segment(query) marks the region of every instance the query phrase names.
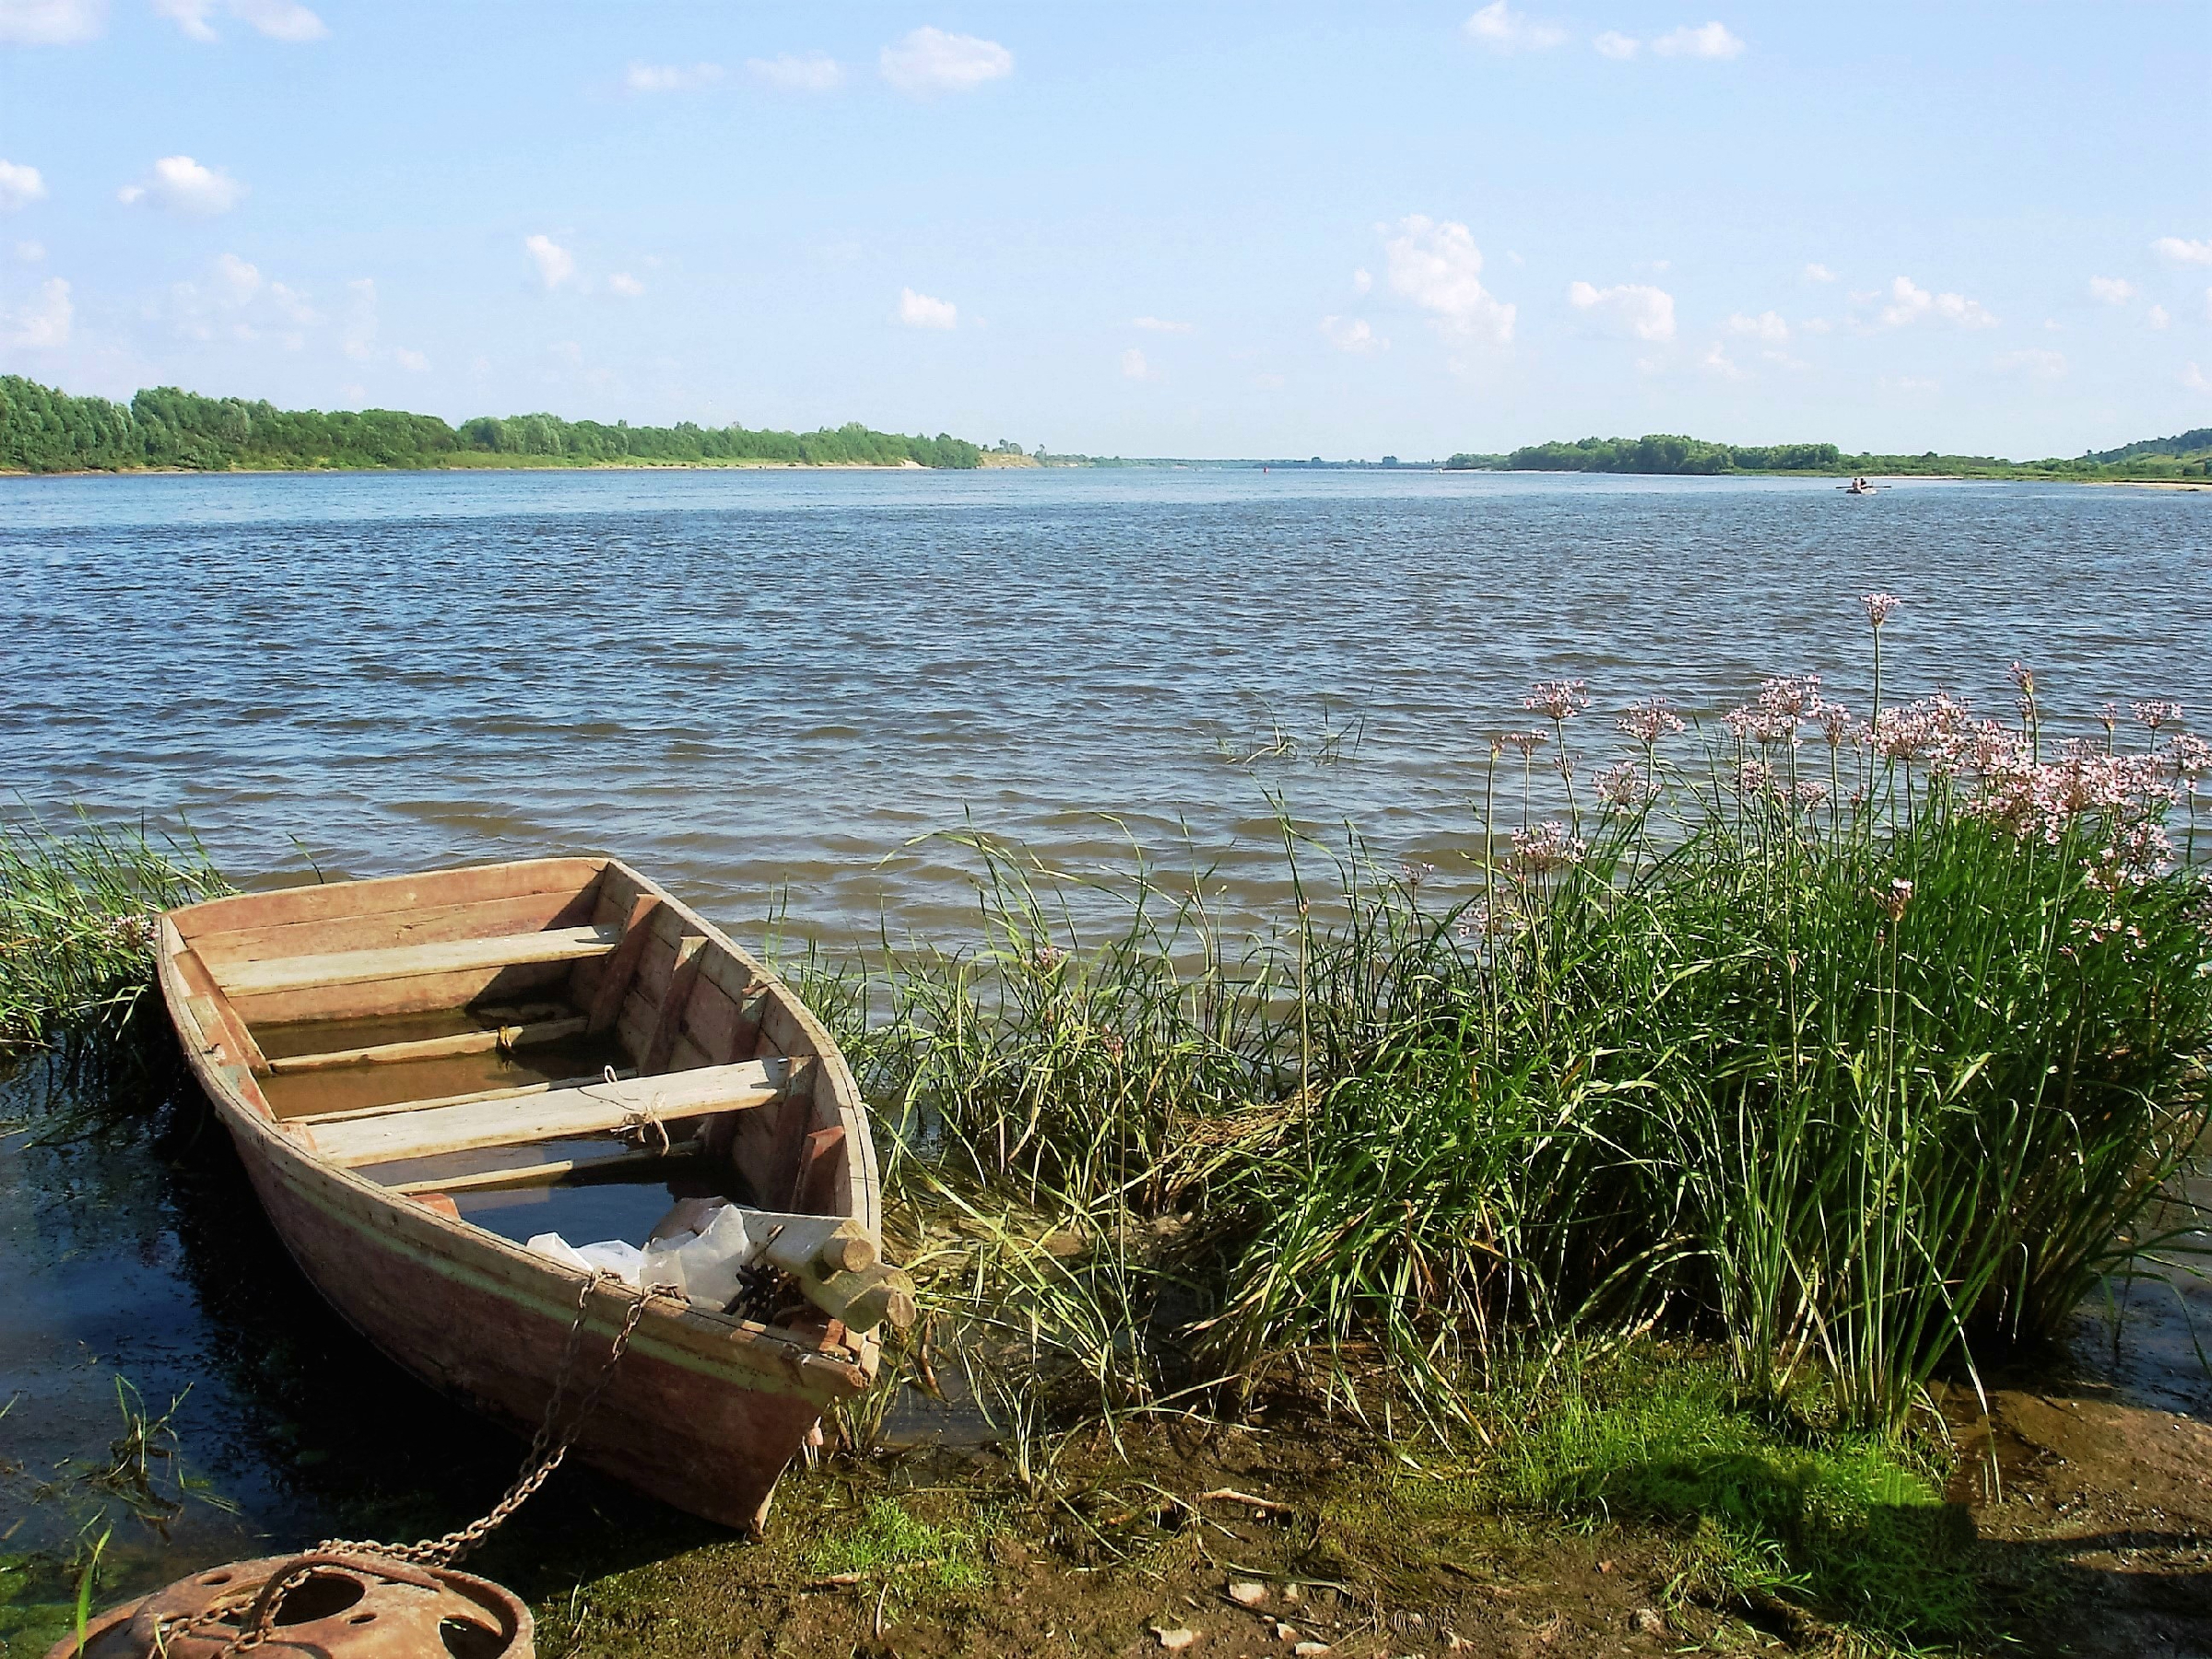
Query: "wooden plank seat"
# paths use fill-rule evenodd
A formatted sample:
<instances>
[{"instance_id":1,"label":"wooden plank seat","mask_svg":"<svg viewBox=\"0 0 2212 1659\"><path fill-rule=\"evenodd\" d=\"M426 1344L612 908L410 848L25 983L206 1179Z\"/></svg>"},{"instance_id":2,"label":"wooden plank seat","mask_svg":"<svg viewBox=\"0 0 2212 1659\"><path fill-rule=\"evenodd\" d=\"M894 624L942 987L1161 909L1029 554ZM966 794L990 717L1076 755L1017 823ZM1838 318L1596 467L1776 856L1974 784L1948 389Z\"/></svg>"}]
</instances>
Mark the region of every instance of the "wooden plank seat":
<instances>
[{"instance_id":1,"label":"wooden plank seat","mask_svg":"<svg viewBox=\"0 0 2212 1659\"><path fill-rule=\"evenodd\" d=\"M217 970L224 991L235 997L535 964L579 960L612 955L620 943L624 930L612 926L582 926L382 949L354 950L235 962Z\"/></svg>"},{"instance_id":2,"label":"wooden plank seat","mask_svg":"<svg viewBox=\"0 0 2212 1659\"><path fill-rule=\"evenodd\" d=\"M806 1059L771 1058L609 1082L592 1082L521 1096L422 1106L355 1119L314 1124L305 1130L315 1153L340 1166L353 1167L500 1146L512 1146L615 1132L644 1122L646 1114L664 1123L766 1105L782 1099L811 1065Z\"/></svg>"}]
</instances>

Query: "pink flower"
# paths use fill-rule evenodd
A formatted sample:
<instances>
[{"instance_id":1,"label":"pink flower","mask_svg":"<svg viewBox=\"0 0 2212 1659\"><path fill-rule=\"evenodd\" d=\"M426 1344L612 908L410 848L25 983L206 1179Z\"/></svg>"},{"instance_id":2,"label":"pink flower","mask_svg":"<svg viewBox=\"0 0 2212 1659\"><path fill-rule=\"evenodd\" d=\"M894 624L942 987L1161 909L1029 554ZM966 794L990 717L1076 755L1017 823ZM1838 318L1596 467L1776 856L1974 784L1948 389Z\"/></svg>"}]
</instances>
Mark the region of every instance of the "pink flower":
<instances>
[{"instance_id":1,"label":"pink flower","mask_svg":"<svg viewBox=\"0 0 2212 1659\"><path fill-rule=\"evenodd\" d=\"M1511 832L1514 861L1524 869L1542 876L1580 865L1587 854L1587 844L1557 820L1547 820L1532 830L1516 830Z\"/></svg>"},{"instance_id":2,"label":"pink flower","mask_svg":"<svg viewBox=\"0 0 2212 1659\"><path fill-rule=\"evenodd\" d=\"M1652 745L1664 735L1679 735L1687 729L1683 721L1675 714L1666 700L1654 699L1632 705L1617 720L1618 728L1641 744Z\"/></svg>"},{"instance_id":3,"label":"pink flower","mask_svg":"<svg viewBox=\"0 0 2212 1659\"><path fill-rule=\"evenodd\" d=\"M1735 783L1736 792L1742 796L1762 795L1771 792L1774 785L1773 769L1766 762L1759 760L1745 760L1737 769Z\"/></svg>"},{"instance_id":4,"label":"pink flower","mask_svg":"<svg viewBox=\"0 0 2212 1659\"><path fill-rule=\"evenodd\" d=\"M1825 740L1831 748L1838 748L1852 735L1853 717L1846 706L1823 700L1812 715L1821 728Z\"/></svg>"},{"instance_id":5,"label":"pink flower","mask_svg":"<svg viewBox=\"0 0 2212 1659\"><path fill-rule=\"evenodd\" d=\"M1862 601L1873 627L1878 630L1902 603L1897 596L1886 592L1874 592L1863 595Z\"/></svg>"},{"instance_id":6,"label":"pink flower","mask_svg":"<svg viewBox=\"0 0 2212 1659\"><path fill-rule=\"evenodd\" d=\"M1591 701L1584 679L1535 682L1522 700L1524 710L1542 712L1554 722L1564 722L1586 709Z\"/></svg>"},{"instance_id":7,"label":"pink flower","mask_svg":"<svg viewBox=\"0 0 2212 1659\"><path fill-rule=\"evenodd\" d=\"M1533 755L1534 751L1550 741L1550 735L1540 731L1527 731L1503 734L1498 741L1519 750L1524 758Z\"/></svg>"},{"instance_id":8,"label":"pink flower","mask_svg":"<svg viewBox=\"0 0 2212 1659\"><path fill-rule=\"evenodd\" d=\"M2134 701L2131 708L2135 719L2154 733L2165 724L2179 722L2184 711L2179 702L2163 700Z\"/></svg>"},{"instance_id":9,"label":"pink flower","mask_svg":"<svg viewBox=\"0 0 2212 1659\"><path fill-rule=\"evenodd\" d=\"M1600 798L1618 807L1632 809L1656 798L1657 788L1635 761L1630 760L1598 770L1594 778L1594 788Z\"/></svg>"},{"instance_id":10,"label":"pink flower","mask_svg":"<svg viewBox=\"0 0 2212 1659\"><path fill-rule=\"evenodd\" d=\"M2167 760L2178 777L2193 782L2203 776L2207 770L2212 770L2212 746L2194 735L2183 733L2176 735L2170 743L2166 751Z\"/></svg>"}]
</instances>

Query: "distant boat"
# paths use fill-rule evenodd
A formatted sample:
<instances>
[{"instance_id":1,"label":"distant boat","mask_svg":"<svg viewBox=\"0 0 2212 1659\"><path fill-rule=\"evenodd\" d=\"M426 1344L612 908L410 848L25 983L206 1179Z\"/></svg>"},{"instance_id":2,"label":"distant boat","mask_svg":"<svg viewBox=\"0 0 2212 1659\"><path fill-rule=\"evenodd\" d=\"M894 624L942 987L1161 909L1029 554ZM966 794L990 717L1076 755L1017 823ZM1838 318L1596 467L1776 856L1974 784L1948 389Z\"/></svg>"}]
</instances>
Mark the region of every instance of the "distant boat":
<instances>
[{"instance_id":1,"label":"distant boat","mask_svg":"<svg viewBox=\"0 0 2212 1659\"><path fill-rule=\"evenodd\" d=\"M1877 493L1877 487L1864 478L1853 478L1850 483L1840 488L1843 493L1853 495L1872 495Z\"/></svg>"},{"instance_id":2,"label":"distant boat","mask_svg":"<svg viewBox=\"0 0 2212 1659\"><path fill-rule=\"evenodd\" d=\"M171 912L162 924L159 979L178 1035L278 1234L314 1286L372 1343L430 1385L510 1424L528 1426L556 1389L586 1274L466 1218L477 1194L514 1197L612 1168L681 1170L743 1204L793 1293L770 1310L596 1279L587 1296L593 1362L641 1296L641 1323L598 1408L576 1430L580 1457L678 1508L735 1527L759 1527L775 1481L830 1406L865 1391L878 1371L877 1324L912 1320L912 1281L880 1261L880 1195L866 1112L846 1065L826 1029L782 982L688 907L617 860L571 857L223 898Z\"/></svg>"}]
</instances>

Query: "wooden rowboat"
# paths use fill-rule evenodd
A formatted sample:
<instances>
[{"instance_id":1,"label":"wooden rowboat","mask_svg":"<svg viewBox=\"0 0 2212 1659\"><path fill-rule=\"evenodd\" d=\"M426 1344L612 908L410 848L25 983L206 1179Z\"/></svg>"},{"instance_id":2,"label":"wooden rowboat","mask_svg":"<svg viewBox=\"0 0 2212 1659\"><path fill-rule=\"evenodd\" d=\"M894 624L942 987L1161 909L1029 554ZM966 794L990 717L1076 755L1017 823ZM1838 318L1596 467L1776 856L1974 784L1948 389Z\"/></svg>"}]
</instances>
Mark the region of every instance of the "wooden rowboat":
<instances>
[{"instance_id":1,"label":"wooden rowboat","mask_svg":"<svg viewBox=\"0 0 2212 1659\"><path fill-rule=\"evenodd\" d=\"M308 1277L344 1317L400 1365L447 1394L518 1428L535 1424L553 1388L587 1276L517 1241L533 1206L613 1199L661 1206L674 1194L720 1195L768 1212L778 1304L728 1312L601 1278L588 1295L584 1362L591 1370L638 1299L646 1302L627 1355L575 1443L574 1455L676 1506L730 1526L759 1527L776 1480L831 1405L866 1389L879 1363L875 1328L912 1318L912 1284L879 1260L880 1194L867 1119L848 1068L829 1033L786 986L696 912L618 861L564 857L218 899L171 912L160 929L159 983L191 1065L211 1097L274 1227Z\"/></svg>"}]
</instances>

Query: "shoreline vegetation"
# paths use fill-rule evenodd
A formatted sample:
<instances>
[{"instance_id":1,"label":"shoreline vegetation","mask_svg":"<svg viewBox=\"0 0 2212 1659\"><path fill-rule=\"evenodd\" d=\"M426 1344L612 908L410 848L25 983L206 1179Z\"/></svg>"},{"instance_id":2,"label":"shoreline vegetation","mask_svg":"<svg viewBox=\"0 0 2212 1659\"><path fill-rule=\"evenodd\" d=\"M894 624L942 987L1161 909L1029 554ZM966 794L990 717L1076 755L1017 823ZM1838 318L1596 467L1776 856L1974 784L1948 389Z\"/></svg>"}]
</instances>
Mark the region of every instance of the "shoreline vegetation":
<instances>
[{"instance_id":1,"label":"shoreline vegetation","mask_svg":"<svg viewBox=\"0 0 2212 1659\"><path fill-rule=\"evenodd\" d=\"M1538 682L1490 743L1462 866L1441 875L1303 832L1276 788L1286 899L1271 927L1229 928L1211 913L1205 871L1076 877L973 833L947 838L976 861L977 938L769 951L840 1040L876 1115L888 1243L920 1285L926 1322L888 1354L879 1390L834 1415L830 1464L805 1474L767 1554L595 1575L596 1652L643 1652L744 1574L783 1570L807 1594L851 1588L875 1622L1025 1617L971 1592L1013 1583L1052 1606L1030 1560L1083 1568L1133 1631L1168 1583L1230 1598L1203 1618L1381 1624L1409 1606L1464 1630L1524 1592L1484 1587L1584 1549L1601 1576L1626 1559L1656 1607L1614 1605L1634 1637L1736 1644L1780 1627L1837 1654L2005 1645L2048 1624L2064 1570L1993 1566L1955 1492L1997 1406L1996 1368L2046 1357L2100 1284L2187 1274L2198 1215L2174 1195L2212 1120L2212 900L2201 811L2212 752L2169 701L2106 711L2101 740L2055 740L2028 669L2003 720L1945 697L1883 702L1883 627L1897 601L1865 595L1873 703L1846 710L1811 676L1775 678L1711 728L1693 731L1662 700L1597 713L1583 681ZM221 880L191 849L29 831L0 844L0 1000L29 1040L124 1019L145 979L145 913ZM937 1463L889 1444L884 1428L899 1402L981 1411L994 1449ZM964 1577L932 1585L914 1566L959 1558Z\"/></svg>"},{"instance_id":2,"label":"shoreline vegetation","mask_svg":"<svg viewBox=\"0 0 2212 1659\"><path fill-rule=\"evenodd\" d=\"M1196 470L1564 471L1648 476L1852 477L2046 480L2212 488L2212 427L2069 458L2017 462L1986 455L1847 453L1831 443L1736 445L1668 434L1547 442L1500 454L1461 453L1442 462L1382 460L1123 458L1025 450L1008 439L987 447L941 432L935 437L881 432L857 423L806 433L681 423L663 428L570 420L549 414L472 418L454 427L437 417L386 410L285 412L264 401L207 397L173 388L143 389L127 404L77 396L15 376L0 376L0 474L73 476L150 472L612 468L616 469L838 467L861 469L1175 468Z\"/></svg>"}]
</instances>

